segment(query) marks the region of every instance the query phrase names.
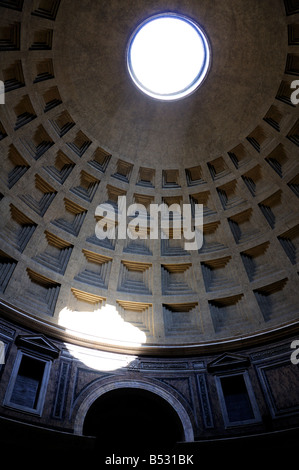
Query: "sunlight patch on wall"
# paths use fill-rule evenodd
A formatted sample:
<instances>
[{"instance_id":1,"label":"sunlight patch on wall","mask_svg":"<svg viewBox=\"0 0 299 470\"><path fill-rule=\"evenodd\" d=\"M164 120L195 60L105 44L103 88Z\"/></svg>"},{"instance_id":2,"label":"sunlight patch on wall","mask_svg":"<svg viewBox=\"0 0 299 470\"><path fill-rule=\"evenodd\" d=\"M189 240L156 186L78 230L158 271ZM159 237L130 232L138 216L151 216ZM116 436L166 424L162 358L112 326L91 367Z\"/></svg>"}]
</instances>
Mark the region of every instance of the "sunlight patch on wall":
<instances>
[{"instance_id":1,"label":"sunlight patch on wall","mask_svg":"<svg viewBox=\"0 0 299 470\"><path fill-rule=\"evenodd\" d=\"M137 357L122 354L112 353L85 348L79 347L68 343L66 346L70 354L75 358L84 364L88 367L95 370L102 371L113 371L126 368L132 366Z\"/></svg>"},{"instance_id":2,"label":"sunlight patch on wall","mask_svg":"<svg viewBox=\"0 0 299 470\"><path fill-rule=\"evenodd\" d=\"M64 307L59 314L59 325L65 328L68 334L77 336L84 337L88 340L122 346L128 346L138 347L146 342L146 334L138 328L125 321L118 313L115 306L110 304L106 304L95 309L75 310L70 307Z\"/></svg>"}]
</instances>

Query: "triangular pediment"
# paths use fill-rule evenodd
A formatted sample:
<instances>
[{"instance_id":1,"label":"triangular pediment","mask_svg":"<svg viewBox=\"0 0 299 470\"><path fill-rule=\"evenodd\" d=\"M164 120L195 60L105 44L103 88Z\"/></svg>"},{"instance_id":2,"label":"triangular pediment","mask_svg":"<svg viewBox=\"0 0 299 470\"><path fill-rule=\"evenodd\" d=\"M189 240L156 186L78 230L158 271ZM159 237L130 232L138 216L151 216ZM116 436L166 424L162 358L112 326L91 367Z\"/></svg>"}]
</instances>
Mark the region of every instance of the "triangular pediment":
<instances>
[{"instance_id":1,"label":"triangular pediment","mask_svg":"<svg viewBox=\"0 0 299 470\"><path fill-rule=\"evenodd\" d=\"M17 345L32 350L37 351L45 355L53 358L57 358L59 356L60 350L47 338L43 335L21 335L17 337L16 342Z\"/></svg>"},{"instance_id":2,"label":"triangular pediment","mask_svg":"<svg viewBox=\"0 0 299 470\"><path fill-rule=\"evenodd\" d=\"M250 361L248 357L240 355L228 353L225 353L208 363L207 367L209 371L227 370L242 367L247 367L250 363Z\"/></svg>"}]
</instances>

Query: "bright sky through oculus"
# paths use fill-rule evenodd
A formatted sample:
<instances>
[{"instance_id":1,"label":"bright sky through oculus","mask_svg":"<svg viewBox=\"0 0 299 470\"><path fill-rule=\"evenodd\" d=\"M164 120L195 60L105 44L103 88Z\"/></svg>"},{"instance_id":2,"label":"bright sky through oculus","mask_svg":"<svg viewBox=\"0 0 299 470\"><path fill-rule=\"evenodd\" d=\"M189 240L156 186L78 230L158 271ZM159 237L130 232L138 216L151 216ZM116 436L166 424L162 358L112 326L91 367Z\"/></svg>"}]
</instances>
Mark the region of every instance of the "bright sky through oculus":
<instances>
[{"instance_id":1,"label":"bright sky through oculus","mask_svg":"<svg viewBox=\"0 0 299 470\"><path fill-rule=\"evenodd\" d=\"M173 100L181 98L193 92L203 80L207 72L209 64L209 48L205 37L197 25L184 17L170 14L157 16L147 20L136 30L131 39L128 50L128 67L132 78L136 85L145 93L155 98L165 100Z\"/></svg>"}]
</instances>

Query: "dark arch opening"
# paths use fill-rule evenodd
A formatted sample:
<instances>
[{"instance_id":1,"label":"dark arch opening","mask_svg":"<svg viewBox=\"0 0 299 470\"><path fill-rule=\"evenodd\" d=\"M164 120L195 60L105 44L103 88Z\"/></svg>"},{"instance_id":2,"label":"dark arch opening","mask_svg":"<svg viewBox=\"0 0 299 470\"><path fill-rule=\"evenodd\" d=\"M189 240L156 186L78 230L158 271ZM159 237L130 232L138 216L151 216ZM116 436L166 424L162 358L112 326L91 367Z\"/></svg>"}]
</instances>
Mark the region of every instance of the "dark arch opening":
<instances>
[{"instance_id":1,"label":"dark arch opening","mask_svg":"<svg viewBox=\"0 0 299 470\"><path fill-rule=\"evenodd\" d=\"M110 451L114 453L131 451L134 456L139 452L172 449L177 442L184 440L183 426L176 412L167 401L154 393L144 390L132 388L123 388L110 391L98 398L91 406L86 415L83 428L83 435L96 436L96 446L99 451L104 450L106 454Z\"/></svg>"}]
</instances>

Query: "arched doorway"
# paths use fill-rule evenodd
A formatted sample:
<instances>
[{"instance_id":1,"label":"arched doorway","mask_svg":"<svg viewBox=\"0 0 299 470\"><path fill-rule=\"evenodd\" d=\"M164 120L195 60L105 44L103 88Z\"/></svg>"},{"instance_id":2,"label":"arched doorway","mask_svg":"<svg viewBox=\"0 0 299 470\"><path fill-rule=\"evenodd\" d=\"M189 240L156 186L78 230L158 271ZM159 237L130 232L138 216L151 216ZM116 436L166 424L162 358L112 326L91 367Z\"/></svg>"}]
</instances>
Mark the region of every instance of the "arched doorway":
<instances>
[{"instance_id":1,"label":"arched doorway","mask_svg":"<svg viewBox=\"0 0 299 470\"><path fill-rule=\"evenodd\" d=\"M165 399L153 392L138 388L119 388L104 393L94 401L88 410L84 420L83 429L83 434L96 436L98 449L105 449L106 454L110 451L114 453L130 451L134 455L138 455L138 452L172 449L178 441L184 440L184 430L180 419L177 413Z\"/></svg>"}]
</instances>

